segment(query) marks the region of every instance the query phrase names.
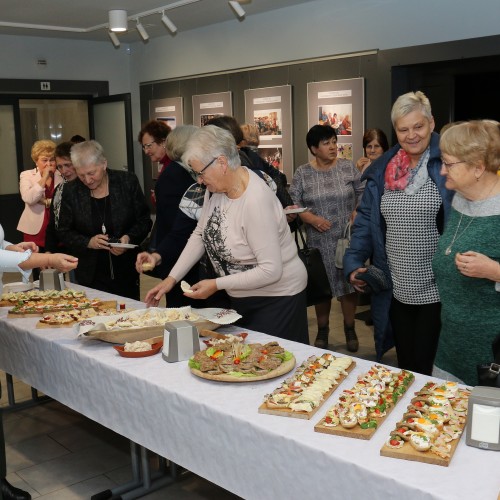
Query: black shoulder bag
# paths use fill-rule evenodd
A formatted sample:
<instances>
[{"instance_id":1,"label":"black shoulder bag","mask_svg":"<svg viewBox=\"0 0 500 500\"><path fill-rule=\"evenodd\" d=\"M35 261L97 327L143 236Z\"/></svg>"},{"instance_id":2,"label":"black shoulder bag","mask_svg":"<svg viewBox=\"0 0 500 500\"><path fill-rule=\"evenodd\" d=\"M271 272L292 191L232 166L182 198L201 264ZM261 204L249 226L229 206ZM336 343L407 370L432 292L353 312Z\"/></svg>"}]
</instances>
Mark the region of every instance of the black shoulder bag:
<instances>
[{"instance_id":1,"label":"black shoulder bag","mask_svg":"<svg viewBox=\"0 0 500 500\"><path fill-rule=\"evenodd\" d=\"M478 385L483 386L500 387L500 334L493 340L492 345L493 357L494 361L492 363L481 365L477 365L478 379Z\"/></svg>"},{"instance_id":2,"label":"black shoulder bag","mask_svg":"<svg viewBox=\"0 0 500 500\"><path fill-rule=\"evenodd\" d=\"M306 268L308 277L308 281L306 290L307 294L307 306L323 303L332 299L332 292L326 271L319 249L309 247L306 242L300 225L295 233L295 239L299 256ZM302 244L302 248L300 247L298 239L299 233Z\"/></svg>"}]
</instances>

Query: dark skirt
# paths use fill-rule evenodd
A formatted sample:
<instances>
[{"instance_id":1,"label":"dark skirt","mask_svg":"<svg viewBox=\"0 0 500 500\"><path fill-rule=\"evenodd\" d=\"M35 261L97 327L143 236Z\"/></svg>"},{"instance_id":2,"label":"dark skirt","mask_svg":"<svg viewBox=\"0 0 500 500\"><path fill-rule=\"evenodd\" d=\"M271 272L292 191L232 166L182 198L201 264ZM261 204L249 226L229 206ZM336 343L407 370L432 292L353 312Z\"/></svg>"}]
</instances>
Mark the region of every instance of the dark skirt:
<instances>
[{"instance_id":1,"label":"dark skirt","mask_svg":"<svg viewBox=\"0 0 500 500\"><path fill-rule=\"evenodd\" d=\"M309 344L308 323L307 317L306 294L305 290L298 294L291 296L274 297L262 296L239 298L230 297L231 305L243 318L237 322L238 326L293 341Z\"/></svg>"}]
</instances>

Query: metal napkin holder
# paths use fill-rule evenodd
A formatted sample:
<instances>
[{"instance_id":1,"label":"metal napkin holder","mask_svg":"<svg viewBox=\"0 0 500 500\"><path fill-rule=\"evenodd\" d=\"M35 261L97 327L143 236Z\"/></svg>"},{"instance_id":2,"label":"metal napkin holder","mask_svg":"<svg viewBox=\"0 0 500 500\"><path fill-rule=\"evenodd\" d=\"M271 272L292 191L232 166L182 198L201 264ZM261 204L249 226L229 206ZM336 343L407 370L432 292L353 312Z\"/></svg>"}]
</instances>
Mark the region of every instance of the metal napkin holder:
<instances>
[{"instance_id":1,"label":"metal napkin holder","mask_svg":"<svg viewBox=\"0 0 500 500\"><path fill-rule=\"evenodd\" d=\"M39 285L39 290L63 290L66 288L63 273L53 269L47 269L40 272Z\"/></svg>"},{"instance_id":2,"label":"metal napkin holder","mask_svg":"<svg viewBox=\"0 0 500 500\"><path fill-rule=\"evenodd\" d=\"M191 323L187 321L174 321L165 323L164 332L164 338L162 354L163 359L168 362L176 362L188 360L192 356L200 350L199 335L197 328Z\"/></svg>"}]
</instances>

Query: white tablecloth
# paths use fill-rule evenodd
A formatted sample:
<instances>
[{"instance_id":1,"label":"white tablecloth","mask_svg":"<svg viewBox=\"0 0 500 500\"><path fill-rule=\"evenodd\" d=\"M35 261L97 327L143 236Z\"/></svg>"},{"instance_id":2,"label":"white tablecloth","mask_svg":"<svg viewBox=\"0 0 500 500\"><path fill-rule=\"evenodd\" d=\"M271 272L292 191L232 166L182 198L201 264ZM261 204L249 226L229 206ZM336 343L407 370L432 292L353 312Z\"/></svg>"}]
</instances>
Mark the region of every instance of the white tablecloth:
<instances>
[{"instance_id":1,"label":"white tablecloth","mask_svg":"<svg viewBox=\"0 0 500 500\"><path fill-rule=\"evenodd\" d=\"M281 379L246 384L213 382L195 377L188 371L187 362L167 364L161 356L133 359L120 357L110 344L95 340L77 339L71 329L34 329L38 318L6 319L8 309L0 307L0 367L57 400L126 437L247 499L361 498L378 499L497 499L500 489L500 453L467 447L463 436L449 467L444 467L383 457L378 452L409 402L412 391L419 390L430 377L417 374L413 387L369 441L315 433L313 429L343 388L351 388L357 375L367 370L372 363L356 358L356 368L312 419L306 420L259 414L257 410L265 394L277 387ZM282 345L295 354L298 363L322 350L280 339ZM246 342L266 342L274 338L252 331ZM88 289L88 295L109 299L115 297ZM119 300L128 306L145 307L128 299Z\"/></svg>"}]
</instances>

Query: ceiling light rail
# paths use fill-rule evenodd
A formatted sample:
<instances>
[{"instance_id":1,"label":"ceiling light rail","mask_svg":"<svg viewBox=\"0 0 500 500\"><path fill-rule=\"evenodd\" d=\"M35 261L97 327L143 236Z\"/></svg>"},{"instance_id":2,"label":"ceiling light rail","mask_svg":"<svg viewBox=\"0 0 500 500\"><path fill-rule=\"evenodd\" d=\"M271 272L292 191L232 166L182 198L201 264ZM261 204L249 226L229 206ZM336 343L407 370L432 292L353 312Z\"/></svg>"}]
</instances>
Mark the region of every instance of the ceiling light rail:
<instances>
[{"instance_id":1,"label":"ceiling light rail","mask_svg":"<svg viewBox=\"0 0 500 500\"><path fill-rule=\"evenodd\" d=\"M23 28L36 30L69 32L80 33L87 33L103 29L109 29L109 24L108 22L86 28L77 28L66 26L59 26L38 24L20 23L0 21L0 27ZM179 0L168 5L158 7L147 11L136 13L127 17L127 20L138 20L144 17L156 14L162 14L167 11L202 1L203 0Z\"/></svg>"}]
</instances>

